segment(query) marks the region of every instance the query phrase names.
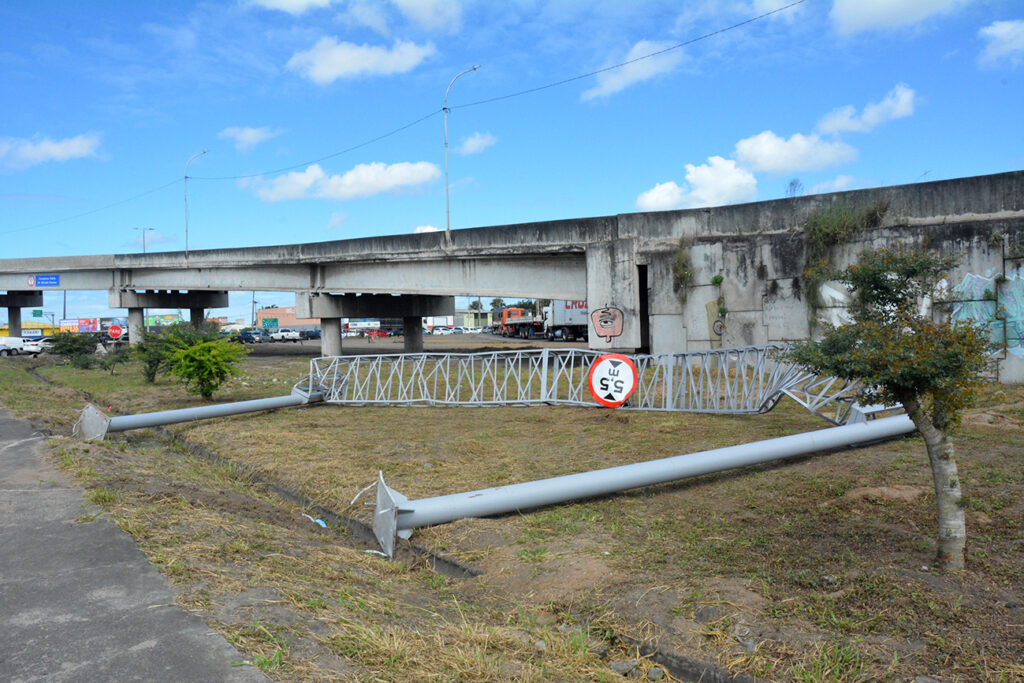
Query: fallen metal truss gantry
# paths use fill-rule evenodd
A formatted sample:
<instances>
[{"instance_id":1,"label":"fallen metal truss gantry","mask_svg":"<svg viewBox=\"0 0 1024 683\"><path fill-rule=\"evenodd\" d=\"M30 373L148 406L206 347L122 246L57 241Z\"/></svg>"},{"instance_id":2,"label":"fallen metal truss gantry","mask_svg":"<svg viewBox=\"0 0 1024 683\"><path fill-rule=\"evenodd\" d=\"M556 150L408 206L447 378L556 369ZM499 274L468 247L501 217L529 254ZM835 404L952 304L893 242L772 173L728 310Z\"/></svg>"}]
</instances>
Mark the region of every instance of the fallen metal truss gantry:
<instances>
[{"instance_id":1,"label":"fallen metal truss gantry","mask_svg":"<svg viewBox=\"0 0 1024 683\"><path fill-rule=\"evenodd\" d=\"M463 407L544 405L599 406L588 390L588 371L602 351L577 349L548 349L457 354L437 353L326 357L311 360L308 385L323 394L326 403L354 406L437 406ZM631 356L639 373L637 390L620 409L729 414L755 414L769 411L785 395L834 424L845 424L851 417L859 384L815 375L780 357L784 344L775 344L671 354Z\"/></svg>"}]
</instances>

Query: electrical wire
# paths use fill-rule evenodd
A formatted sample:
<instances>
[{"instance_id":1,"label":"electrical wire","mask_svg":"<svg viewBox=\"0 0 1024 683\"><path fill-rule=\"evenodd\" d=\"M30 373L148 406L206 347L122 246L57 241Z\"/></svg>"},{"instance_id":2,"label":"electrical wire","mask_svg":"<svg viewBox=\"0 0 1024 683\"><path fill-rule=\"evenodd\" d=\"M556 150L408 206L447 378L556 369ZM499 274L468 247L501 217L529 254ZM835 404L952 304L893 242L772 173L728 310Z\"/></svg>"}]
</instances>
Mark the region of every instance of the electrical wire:
<instances>
[{"instance_id":1,"label":"electrical wire","mask_svg":"<svg viewBox=\"0 0 1024 683\"><path fill-rule=\"evenodd\" d=\"M254 178L266 175L271 175L304 167L348 153L382 140L412 127L442 113L442 109L438 109L430 113L381 135L344 149L313 160L273 170L252 174L229 176L189 176L189 179L198 180L234 180Z\"/></svg>"},{"instance_id":2,"label":"electrical wire","mask_svg":"<svg viewBox=\"0 0 1024 683\"><path fill-rule=\"evenodd\" d=\"M743 21L662 49L624 62L541 86L451 107L450 110L461 109L505 100L541 91L570 83L610 71L675 50L682 48L741 27L803 3L808 0L797 0L789 4Z\"/></svg>"},{"instance_id":3,"label":"electrical wire","mask_svg":"<svg viewBox=\"0 0 1024 683\"><path fill-rule=\"evenodd\" d=\"M125 199L121 200L78 214L34 225L2 232L0 232L0 235L6 235L45 227L87 216L123 204L127 203L167 188L178 183L183 182L183 178L178 178L168 183Z\"/></svg>"},{"instance_id":4,"label":"electrical wire","mask_svg":"<svg viewBox=\"0 0 1024 683\"><path fill-rule=\"evenodd\" d=\"M140 198L159 191L186 179L211 181L248 179L281 173L304 167L343 155L370 145L413 127L441 113L443 109L437 109L417 119L377 136L333 153L311 160L289 166L257 173L227 176L187 176L125 199L79 214L22 228L1 232L0 235L4 235L41 228L87 216ZM461 109L488 104L531 94L567 84L604 73L706 40L710 38L733 30L804 3L809 0L796 0L784 6L720 29L624 62L593 71L532 88L451 107L450 110Z\"/></svg>"}]
</instances>

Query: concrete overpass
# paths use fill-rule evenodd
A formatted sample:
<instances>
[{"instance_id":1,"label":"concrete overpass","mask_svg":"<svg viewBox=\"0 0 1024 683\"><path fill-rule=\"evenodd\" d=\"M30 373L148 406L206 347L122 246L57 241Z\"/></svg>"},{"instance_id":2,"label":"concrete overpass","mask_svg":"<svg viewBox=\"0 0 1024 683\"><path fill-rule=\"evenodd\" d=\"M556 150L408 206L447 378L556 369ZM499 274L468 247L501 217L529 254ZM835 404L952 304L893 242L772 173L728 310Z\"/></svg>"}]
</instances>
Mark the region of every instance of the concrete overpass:
<instances>
[{"instance_id":1,"label":"concrete overpass","mask_svg":"<svg viewBox=\"0 0 1024 683\"><path fill-rule=\"evenodd\" d=\"M886 206L881 224L832 249L836 266L852 262L864 247L900 243L962 255L962 264L949 280L970 305L953 312L991 326L1005 348L1001 374L1024 382L1024 269L1024 171L719 207L452 230L450 242L442 232L303 244L196 251L0 260L0 306L7 305L13 329L20 320L20 307L41 305L41 291L56 289L108 290L111 306L128 308L130 319L141 325L141 307L186 307L201 315L201 309L226 305L227 290L295 291L297 315L324 319L325 354L334 350L339 317L400 316L419 331L418 316L451 313L453 295L586 299L591 312L604 311L605 329L591 329L591 348L664 352L753 344L809 336L811 318L822 315L839 320L844 304L843 293L825 283L820 293L825 306L811 310L805 295L803 226L811 213L826 205ZM987 283L998 302L974 290Z\"/></svg>"}]
</instances>

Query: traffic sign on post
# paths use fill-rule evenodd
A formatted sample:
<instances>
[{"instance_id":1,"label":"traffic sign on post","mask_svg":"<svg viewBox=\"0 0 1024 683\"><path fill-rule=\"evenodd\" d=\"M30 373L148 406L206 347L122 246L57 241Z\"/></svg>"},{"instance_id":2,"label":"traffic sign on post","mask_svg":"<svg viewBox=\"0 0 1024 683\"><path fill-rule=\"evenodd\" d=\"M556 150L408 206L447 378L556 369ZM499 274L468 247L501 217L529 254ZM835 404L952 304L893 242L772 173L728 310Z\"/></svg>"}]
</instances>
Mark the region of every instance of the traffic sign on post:
<instances>
[{"instance_id":1,"label":"traffic sign on post","mask_svg":"<svg viewBox=\"0 0 1024 683\"><path fill-rule=\"evenodd\" d=\"M123 335L123 330L120 326L116 324L112 324L108 329L108 335L113 339L118 339Z\"/></svg>"},{"instance_id":2,"label":"traffic sign on post","mask_svg":"<svg viewBox=\"0 0 1024 683\"><path fill-rule=\"evenodd\" d=\"M635 390L638 384L638 373L632 360L622 354L611 353L600 356L592 365L588 375L588 383L590 391L595 400L603 406L614 408L623 404Z\"/></svg>"},{"instance_id":3,"label":"traffic sign on post","mask_svg":"<svg viewBox=\"0 0 1024 683\"><path fill-rule=\"evenodd\" d=\"M262 326L264 330L269 331L276 331L278 328L279 318L264 318L262 321Z\"/></svg>"}]
</instances>

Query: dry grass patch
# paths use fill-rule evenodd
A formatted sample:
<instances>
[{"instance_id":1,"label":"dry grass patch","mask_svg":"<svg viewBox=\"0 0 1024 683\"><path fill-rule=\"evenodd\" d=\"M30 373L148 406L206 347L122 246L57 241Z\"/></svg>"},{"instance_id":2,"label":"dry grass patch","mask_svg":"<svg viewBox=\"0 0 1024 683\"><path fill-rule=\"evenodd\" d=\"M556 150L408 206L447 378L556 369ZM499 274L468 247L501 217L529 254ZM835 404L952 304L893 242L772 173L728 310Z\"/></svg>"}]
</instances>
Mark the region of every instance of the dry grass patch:
<instances>
[{"instance_id":1,"label":"dry grass patch","mask_svg":"<svg viewBox=\"0 0 1024 683\"><path fill-rule=\"evenodd\" d=\"M182 603L214 621L275 678L329 676L370 680L580 680L610 676L600 659L636 656L608 639L618 633L772 680L906 680L922 674L945 680L1020 680L1024 634L1024 388L992 386L955 439L968 512L968 570L958 575L939 575L932 564L936 521L924 446L918 438L732 472L491 519L461 521L415 532L414 541L485 569L481 577L459 581L371 555L356 540L319 532L292 507L254 488L231 472L168 450L141 432L98 445L66 444L57 459L96 490L106 509L182 589ZM562 408L453 409L305 407L172 427L174 433L339 511L382 470L390 486L415 499L687 453L826 427L819 419L786 402L766 416L722 417ZM223 397L249 398L285 393L305 371L305 360L287 360L280 370L263 357L246 361L247 377ZM165 392L180 392L179 401L197 403L176 385L144 387L108 385L98 370L91 390L125 413L142 404L163 408ZM0 374L3 400L30 414L34 397L54 390L21 384L26 374ZM889 487L924 492L903 498L878 493ZM82 389L92 386L84 375L69 375ZM66 369L52 369L46 376L62 382ZM350 513L369 519L361 502ZM63 421L63 406L47 419ZM869 487L875 495L845 495Z\"/></svg>"}]
</instances>

